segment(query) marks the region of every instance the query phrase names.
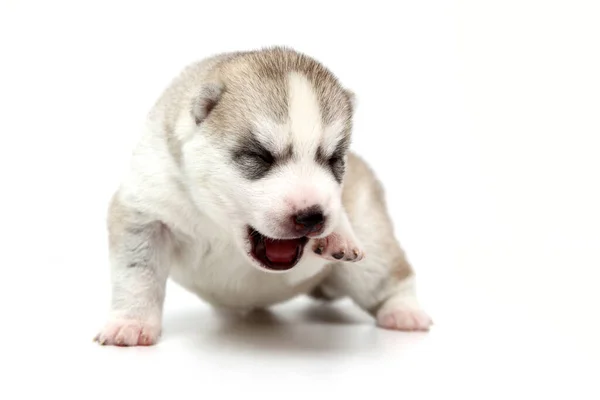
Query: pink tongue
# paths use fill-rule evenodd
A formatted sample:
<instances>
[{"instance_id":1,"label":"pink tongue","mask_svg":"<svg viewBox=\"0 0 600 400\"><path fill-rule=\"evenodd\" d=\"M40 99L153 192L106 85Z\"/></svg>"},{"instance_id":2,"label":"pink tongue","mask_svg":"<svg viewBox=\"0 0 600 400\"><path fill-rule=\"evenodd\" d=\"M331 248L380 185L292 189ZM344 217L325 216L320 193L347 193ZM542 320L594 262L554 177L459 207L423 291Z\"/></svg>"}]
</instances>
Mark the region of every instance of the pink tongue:
<instances>
[{"instance_id":1,"label":"pink tongue","mask_svg":"<svg viewBox=\"0 0 600 400\"><path fill-rule=\"evenodd\" d=\"M296 257L299 240L274 240L266 239L265 242L266 257L273 263L284 263L289 264L293 262Z\"/></svg>"}]
</instances>

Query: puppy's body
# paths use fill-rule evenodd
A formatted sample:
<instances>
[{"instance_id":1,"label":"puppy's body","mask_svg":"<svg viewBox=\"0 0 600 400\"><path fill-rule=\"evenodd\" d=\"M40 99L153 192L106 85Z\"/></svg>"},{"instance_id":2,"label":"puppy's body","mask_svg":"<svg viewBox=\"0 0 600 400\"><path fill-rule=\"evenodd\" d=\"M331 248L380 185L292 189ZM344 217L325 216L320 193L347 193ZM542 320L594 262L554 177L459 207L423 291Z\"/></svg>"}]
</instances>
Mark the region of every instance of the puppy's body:
<instances>
[{"instance_id":1,"label":"puppy's body","mask_svg":"<svg viewBox=\"0 0 600 400\"><path fill-rule=\"evenodd\" d=\"M428 329L432 321L420 308L415 295L413 272L396 240L386 207L381 186L365 162L348 151L351 133L352 97L328 70L310 58L287 49L271 49L253 52L222 54L188 67L175 79L151 111L141 140L133 155L131 167L111 203L108 220L113 288L110 320L97 337L101 343L130 345L155 343L160 333L166 281L168 277L214 306L246 310L267 307L305 293L328 298L347 296L375 316L380 326L401 330Z\"/></svg>"}]
</instances>

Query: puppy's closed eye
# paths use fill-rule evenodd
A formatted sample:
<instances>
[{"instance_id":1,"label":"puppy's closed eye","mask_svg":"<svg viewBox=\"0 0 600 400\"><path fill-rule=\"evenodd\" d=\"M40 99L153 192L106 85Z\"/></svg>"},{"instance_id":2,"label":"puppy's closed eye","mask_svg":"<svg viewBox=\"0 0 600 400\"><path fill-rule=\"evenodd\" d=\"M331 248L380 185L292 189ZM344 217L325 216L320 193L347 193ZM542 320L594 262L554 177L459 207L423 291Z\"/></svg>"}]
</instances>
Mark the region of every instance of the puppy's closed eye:
<instances>
[{"instance_id":1,"label":"puppy's closed eye","mask_svg":"<svg viewBox=\"0 0 600 400\"><path fill-rule=\"evenodd\" d=\"M248 179L255 180L262 178L268 173L275 162L274 156L268 151L263 149L265 151L243 151L236 153L235 160L244 176Z\"/></svg>"},{"instance_id":2,"label":"puppy's closed eye","mask_svg":"<svg viewBox=\"0 0 600 400\"><path fill-rule=\"evenodd\" d=\"M248 152L245 156L250 158L257 162L262 162L266 164L271 165L275 162L275 158L273 156L270 152L265 150L264 152Z\"/></svg>"}]
</instances>

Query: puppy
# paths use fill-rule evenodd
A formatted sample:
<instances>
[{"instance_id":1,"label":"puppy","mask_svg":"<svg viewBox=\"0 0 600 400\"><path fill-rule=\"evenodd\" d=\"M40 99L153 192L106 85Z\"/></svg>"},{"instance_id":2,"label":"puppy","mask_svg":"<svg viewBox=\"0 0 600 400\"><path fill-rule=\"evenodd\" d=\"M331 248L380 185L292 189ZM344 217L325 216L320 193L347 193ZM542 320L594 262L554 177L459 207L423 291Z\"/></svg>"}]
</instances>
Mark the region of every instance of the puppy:
<instances>
[{"instance_id":1,"label":"puppy","mask_svg":"<svg viewBox=\"0 0 600 400\"><path fill-rule=\"evenodd\" d=\"M432 322L416 300L414 273L395 237L380 183L365 162L349 151L352 131L353 96L328 69L314 59L288 48L270 48L254 51L220 54L189 66L166 89L148 115L142 137L134 151L129 169L110 203L108 221L112 292L109 320L95 338L101 344L130 346L155 344L160 336L165 287L168 277L215 307L243 310L265 308L303 294L329 299L348 297L374 317L380 327L398 330L428 330Z\"/></svg>"}]
</instances>

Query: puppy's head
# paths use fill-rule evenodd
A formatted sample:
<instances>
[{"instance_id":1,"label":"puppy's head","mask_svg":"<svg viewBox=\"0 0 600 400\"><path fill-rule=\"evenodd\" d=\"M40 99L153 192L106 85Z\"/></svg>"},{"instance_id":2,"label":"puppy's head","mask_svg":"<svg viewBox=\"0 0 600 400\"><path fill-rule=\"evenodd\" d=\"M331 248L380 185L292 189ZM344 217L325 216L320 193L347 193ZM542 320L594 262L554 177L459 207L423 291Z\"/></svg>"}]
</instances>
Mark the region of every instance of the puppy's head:
<instances>
[{"instance_id":1,"label":"puppy's head","mask_svg":"<svg viewBox=\"0 0 600 400\"><path fill-rule=\"evenodd\" d=\"M199 207L233 235L239 247L255 266L271 271L286 271L298 263L309 238L326 236L334 229L341 212L341 187L344 176L346 157L351 135L352 95L342 87L331 73L315 60L289 50L272 49L239 55L219 65L208 82L204 82L193 98L187 119L188 133L182 147L182 167L188 180L189 188Z\"/></svg>"}]
</instances>

